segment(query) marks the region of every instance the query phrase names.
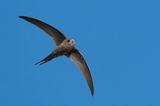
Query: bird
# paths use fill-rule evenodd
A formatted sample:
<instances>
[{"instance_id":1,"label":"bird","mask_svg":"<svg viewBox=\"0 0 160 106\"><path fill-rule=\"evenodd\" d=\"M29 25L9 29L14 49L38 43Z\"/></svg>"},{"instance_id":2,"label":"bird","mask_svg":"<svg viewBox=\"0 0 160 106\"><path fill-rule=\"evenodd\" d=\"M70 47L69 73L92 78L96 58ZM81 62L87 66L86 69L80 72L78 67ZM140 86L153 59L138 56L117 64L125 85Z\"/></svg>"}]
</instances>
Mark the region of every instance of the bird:
<instances>
[{"instance_id":1,"label":"bird","mask_svg":"<svg viewBox=\"0 0 160 106\"><path fill-rule=\"evenodd\" d=\"M18 17L24 20L29 22L38 27L47 33L51 38L54 43L55 43L56 47L48 56L44 58L40 61L35 64L36 65L41 65L51 60L60 56L65 56L71 60L78 66L85 78L85 80L86 80L90 90L92 97L94 94L94 88L91 74L88 66L82 54L75 46L75 41L76 40L67 38L64 34L54 27L42 21L41 20L26 16L20 16Z\"/></svg>"}]
</instances>

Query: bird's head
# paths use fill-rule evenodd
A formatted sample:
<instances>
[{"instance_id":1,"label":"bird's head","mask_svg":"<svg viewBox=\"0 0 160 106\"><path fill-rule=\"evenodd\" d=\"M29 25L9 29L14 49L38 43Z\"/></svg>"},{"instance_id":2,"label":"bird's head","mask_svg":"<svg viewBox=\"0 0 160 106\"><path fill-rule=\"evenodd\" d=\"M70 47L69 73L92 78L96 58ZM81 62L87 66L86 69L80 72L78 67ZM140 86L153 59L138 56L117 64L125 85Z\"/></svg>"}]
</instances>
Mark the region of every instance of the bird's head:
<instances>
[{"instance_id":1,"label":"bird's head","mask_svg":"<svg viewBox=\"0 0 160 106\"><path fill-rule=\"evenodd\" d=\"M74 46L75 44L75 40L74 39L70 39L66 41L70 44L68 45Z\"/></svg>"}]
</instances>

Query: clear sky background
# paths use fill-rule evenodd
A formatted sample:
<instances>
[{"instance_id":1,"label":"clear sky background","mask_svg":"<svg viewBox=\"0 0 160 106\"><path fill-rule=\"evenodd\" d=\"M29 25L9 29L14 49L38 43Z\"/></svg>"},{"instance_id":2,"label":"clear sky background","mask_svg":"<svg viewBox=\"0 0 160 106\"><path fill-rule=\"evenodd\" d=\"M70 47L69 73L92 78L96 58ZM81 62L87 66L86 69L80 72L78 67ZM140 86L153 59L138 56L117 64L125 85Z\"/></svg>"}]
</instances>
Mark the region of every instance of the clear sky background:
<instances>
[{"instance_id":1,"label":"clear sky background","mask_svg":"<svg viewBox=\"0 0 160 106\"><path fill-rule=\"evenodd\" d=\"M0 82L0 106L160 106L160 0L1 0L0 3ZM34 64L49 54L55 47L48 35L38 28L31 24L17 17L23 15L33 17L44 21L54 26L64 33L70 38L74 38L76 41L76 47L79 48L84 55L90 69L92 75L95 88L95 94L92 98L87 84L77 66L64 56L49 62L41 66L35 66Z\"/></svg>"}]
</instances>

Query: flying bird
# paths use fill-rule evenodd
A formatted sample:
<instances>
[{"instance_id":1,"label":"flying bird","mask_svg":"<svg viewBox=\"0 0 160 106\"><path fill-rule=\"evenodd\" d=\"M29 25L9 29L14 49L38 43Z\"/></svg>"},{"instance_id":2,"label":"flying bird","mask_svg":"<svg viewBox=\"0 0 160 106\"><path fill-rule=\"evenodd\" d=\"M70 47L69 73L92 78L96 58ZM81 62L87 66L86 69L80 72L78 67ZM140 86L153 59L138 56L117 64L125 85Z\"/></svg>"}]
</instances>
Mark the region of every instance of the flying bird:
<instances>
[{"instance_id":1,"label":"flying bird","mask_svg":"<svg viewBox=\"0 0 160 106\"><path fill-rule=\"evenodd\" d=\"M31 23L40 28L44 31L49 35L50 35L50 36L55 44L56 44L56 48L46 57L40 61L35 64L37 64L41 65L57 57L64 55L72 60L73 60L74 64L75 62L81 70L87 82L91 92L92 97L94 94L94 88L92 80L92 77L87 64L83 56L80 52L75 46L75 42L74 39L69 39L61 32L52 26L41 21L40 20L25 16L18 16L21 18Z\"/></svg>"}]
</instances>

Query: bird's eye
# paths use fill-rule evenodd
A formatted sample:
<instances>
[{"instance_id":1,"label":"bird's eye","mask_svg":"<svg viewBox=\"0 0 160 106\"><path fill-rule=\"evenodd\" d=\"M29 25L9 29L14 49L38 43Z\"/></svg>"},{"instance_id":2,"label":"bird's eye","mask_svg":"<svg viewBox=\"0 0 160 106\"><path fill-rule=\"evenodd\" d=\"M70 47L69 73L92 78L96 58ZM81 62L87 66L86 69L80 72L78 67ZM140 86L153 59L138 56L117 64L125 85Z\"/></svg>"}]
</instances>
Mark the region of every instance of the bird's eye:
<instances>
[{"instance_id":1,"label":"bird's eye","mask_svg":"<svg viewBox=\"0 0 160 106\"><path fill-rule=\"evenodd\" d=\"M70 40L67 40L67 42L70 42Z\"/></svg>"}]
</instances>

